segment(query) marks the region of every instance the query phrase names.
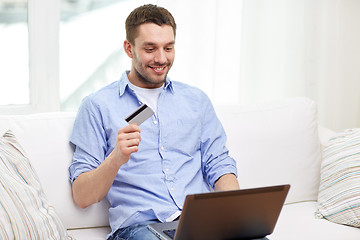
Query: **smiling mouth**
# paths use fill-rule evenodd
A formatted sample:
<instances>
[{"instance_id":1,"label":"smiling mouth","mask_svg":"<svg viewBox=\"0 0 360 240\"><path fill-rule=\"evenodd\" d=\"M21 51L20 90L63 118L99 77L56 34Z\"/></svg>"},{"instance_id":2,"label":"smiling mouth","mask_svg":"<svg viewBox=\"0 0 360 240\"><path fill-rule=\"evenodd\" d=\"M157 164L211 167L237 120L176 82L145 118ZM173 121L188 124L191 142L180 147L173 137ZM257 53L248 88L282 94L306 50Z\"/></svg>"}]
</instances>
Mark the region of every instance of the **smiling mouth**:
<instances>
[{"instance_id":1,"label":"smiling mouth","mask_svg":"<svg viewBox=\"0 0 360 240\"><path fill-rule=\"evenodd\" d=\"M160 74L164 73L165 70L167 66L165 65L163 66L156 66L154 67L150 66L151 69L156 73Z\"/></svg>"}]
</instances>

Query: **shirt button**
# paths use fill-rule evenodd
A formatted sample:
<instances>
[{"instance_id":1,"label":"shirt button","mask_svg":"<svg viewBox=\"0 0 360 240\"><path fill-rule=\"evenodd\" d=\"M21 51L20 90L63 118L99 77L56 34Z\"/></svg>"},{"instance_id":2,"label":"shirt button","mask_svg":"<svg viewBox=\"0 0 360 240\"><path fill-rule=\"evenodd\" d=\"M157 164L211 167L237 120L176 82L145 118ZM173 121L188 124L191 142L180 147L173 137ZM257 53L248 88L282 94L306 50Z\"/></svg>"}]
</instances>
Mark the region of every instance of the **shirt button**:
<instances>
[{"instance_id":1,"label":"shirt button","mask_svg":"<svg viewBox=\"0 0 360 240\"><path fill-rule=\"evenodd\" d=\"M166 170L165 168L166 172L170 172L169 171L168 167Z\"/></svg>"},{"instance_id":2,"label":"shirt button","mask_svg":"<svg viewBox=\"0 0 360 240\"><path fill-rule=\"evenodd\" d=\"M152 122L156 125L157 123L158 125L158 121L154 120L156 121Z\"/></svg>"},{"instance_id":3,"label":"shirt button","mask_svg":"<svg viewBox=\"0 0 360 240\"><path fill-rule=\"evenodd\" d=\"M170 188L171 191L174 191L174 188Z\"/></svg>"},{"instance_id":4,"label":"shirt button","mask_svg":"<svg viewBox=\"0 0 360 240\"><path fill-rule=\"evenodd\" d=\"M165 148L162 146L161 145L161 149L163 152Z\"/></svg>"}]
</instances>

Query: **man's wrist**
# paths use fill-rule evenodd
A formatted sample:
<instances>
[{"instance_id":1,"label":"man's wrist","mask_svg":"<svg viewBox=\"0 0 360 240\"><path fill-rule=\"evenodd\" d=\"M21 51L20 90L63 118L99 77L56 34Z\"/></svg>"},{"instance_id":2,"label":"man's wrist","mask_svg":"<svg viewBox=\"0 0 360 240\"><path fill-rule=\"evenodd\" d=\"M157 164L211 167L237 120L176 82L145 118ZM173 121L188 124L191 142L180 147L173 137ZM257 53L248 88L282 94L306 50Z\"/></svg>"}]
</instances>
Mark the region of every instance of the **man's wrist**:
<instances>
[{"instance_id":1,"label":"man's wrist","mask_svg":"<svg viewBox=\"0 0 360 240\"><path fill-rule=\"evenodd\" d=\"M223 175L216 180L214 184L214 190L217 191L235 190L239 189L239 184L235 174L231 173L228 173Z\"/></svg>"}]
</instances>

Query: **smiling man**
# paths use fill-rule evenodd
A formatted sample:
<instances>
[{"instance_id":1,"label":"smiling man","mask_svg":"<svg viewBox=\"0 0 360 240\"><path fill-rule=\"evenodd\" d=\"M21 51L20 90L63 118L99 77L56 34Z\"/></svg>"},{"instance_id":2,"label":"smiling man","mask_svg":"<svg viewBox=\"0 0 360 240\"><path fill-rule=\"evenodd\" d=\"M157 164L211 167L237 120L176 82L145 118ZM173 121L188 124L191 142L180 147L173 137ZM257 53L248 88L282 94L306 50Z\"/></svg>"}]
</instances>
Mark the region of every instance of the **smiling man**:
<instances>
[{"instance_id":1,"label":"smiling man","mask_svg":"<svg viewBox=\"0 0 360 240\"><path fill-rule=\"evenodd\" d=\"M73 161L69 168L74 202L83 209L107 196L111 206L109 213L109 220L112 231L107 239L130 239L137 240L158 239L146 227L148 223L172 221L180 216L186 194L206 192L212 190L229 190L238 189L235 161L229 156L225 146L226 138L224 130L216 115L210 100L201 90L179 82L171 81L167 75L174 61L176 26L173 16L164 8L149 4L137 8L131 12L126 21L126 39L124 43L125 52L132 60L131 70L124 72L119 80L90 95L84 99L76 118L70 142L75 146ZM124 119L144 102L156 113L139 126L135 124L128 124Z\"/></svg>"},{"instance_id":2,"label":"smiling man","mask_svg":"<svg viewBox=\"0 0 360 240\"><path fill-rule=\"evenodd\" d=\"M175 40L174 31L172 27L168 25L158 25L154 23L144 23L137 27L137 36L134 40L129 37L124 43L124 48L127 54L132 60L132 67L128 77L131 83L142 88L159 88L165 83L167 74L171 68L175 55L175 48L174 50Z\"/></svg>"}]
</instances>

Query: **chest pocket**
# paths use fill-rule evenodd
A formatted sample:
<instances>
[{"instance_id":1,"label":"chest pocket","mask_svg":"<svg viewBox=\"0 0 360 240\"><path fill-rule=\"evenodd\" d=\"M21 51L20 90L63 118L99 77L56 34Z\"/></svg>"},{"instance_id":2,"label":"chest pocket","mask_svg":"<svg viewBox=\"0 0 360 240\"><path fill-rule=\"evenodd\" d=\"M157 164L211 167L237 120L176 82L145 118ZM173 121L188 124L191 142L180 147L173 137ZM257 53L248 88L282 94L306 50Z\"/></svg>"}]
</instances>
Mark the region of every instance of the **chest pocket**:
<instances>
[{"instance_id":1,"label":"chest pocket","mask_svg":"<svg viewBox=\"0 0 360 240\"><path fill-rule=\"evenodd\" d=\"M200 148L201 131L201 121L197 118L192 119L183 119L175 121L172 123L168 123L169 125L165 127L166 132L163 136L164 143L169 150L177 153L184 154L189 156L193 156Z\"/></svg>"}]
</instances>

